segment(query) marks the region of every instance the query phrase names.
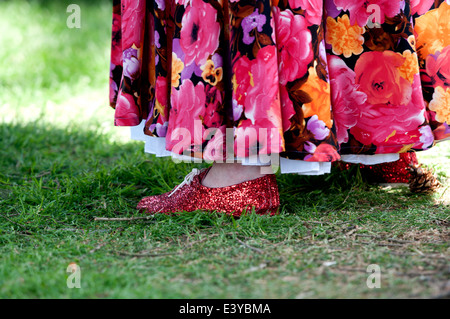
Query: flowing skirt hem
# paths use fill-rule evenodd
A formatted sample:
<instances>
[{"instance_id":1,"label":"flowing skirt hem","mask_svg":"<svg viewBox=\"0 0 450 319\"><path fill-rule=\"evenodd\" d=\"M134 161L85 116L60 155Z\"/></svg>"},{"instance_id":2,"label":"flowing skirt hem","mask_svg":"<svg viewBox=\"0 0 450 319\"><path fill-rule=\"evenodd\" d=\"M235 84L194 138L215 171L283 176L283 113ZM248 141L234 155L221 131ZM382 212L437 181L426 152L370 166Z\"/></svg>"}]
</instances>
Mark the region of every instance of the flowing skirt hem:
<instances>
[{"instance_id":1,"label":"flowing skirt hem","mask_svg":"<svg viewBox=\"0 0 450 319\"><path fill-rule=\"evenodd\" d=\"M166 150L166 137L156 137L145 135L143 131L145 124L145 120L143 120L140 125L130 127L130 139L145 142L145 152L155 155L157 157L169 157L178 162L182 161L187 162L202 163L202 159L177 154ZM323 175L331 172L331 162L319 162L289 159L278 156L276 159L282 174L287 174L289 173L303 175ZM390 153L388 154L362 155L353 154L345 155L341 155L341 161L349 163L357 163L365 165L374 165L389 162L394 162L400 159L399 153ZM272 165L275 163L269 162L263 162L260 158L252 157L246 158L234 158L243 165Z\"/></svg>"}]
</instances>

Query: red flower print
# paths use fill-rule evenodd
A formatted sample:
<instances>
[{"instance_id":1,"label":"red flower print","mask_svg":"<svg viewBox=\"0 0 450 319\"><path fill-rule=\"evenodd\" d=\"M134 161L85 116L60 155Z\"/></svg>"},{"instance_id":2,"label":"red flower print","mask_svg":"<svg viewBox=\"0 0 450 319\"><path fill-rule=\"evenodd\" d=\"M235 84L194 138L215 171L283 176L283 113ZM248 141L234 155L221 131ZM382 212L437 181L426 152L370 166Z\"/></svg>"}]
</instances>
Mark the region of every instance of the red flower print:
<instances>
[{"instance_id":1,"label":"red flower print","mask_svg":"<svg viewBox=\"0 0 450 319\"><path fill-rule=\"evenodd\" d=\"M326 143L321 144L315 148L314 153L313 155L307 155L304 159L305 161L318 162L331 162L336 161L340 159L340 156L335 147L331 145Z\"/></svg>"},{"instance_id":2,"label":"red flower print","mask_svg":"<svg viewBox=\"0 0 450 319\"><path fill-rule=\"evenodd\" d=\"M366 94L368 103L373 104L384 104L407 105L411 98L412 87L409 81L400 76L400 71L396 68L401 67L405 59L402 55L391 51L386 51L382 52L367 52L361 55L357 62L355 67L356 79L356 83L359 87L359 90Z\"/></svg>"},{"instance_id":3,"label":"red flower print","mask_svg":"<svg viewBox=\"0 0 450 319\"><path fill-rule=\"evenodd\" d=\"M358 141L366 145L374 144L378 147L375 153L382 153L399 152L406 145L418 143L420 134L417 129L425 122L425 117L424 113L425 109L419 75L415 75L412 93L408 105L394 104L373 104L367 103L363 105L358 105L360 116L356 125L349 130Z\"/></svg>"}]
</instances>

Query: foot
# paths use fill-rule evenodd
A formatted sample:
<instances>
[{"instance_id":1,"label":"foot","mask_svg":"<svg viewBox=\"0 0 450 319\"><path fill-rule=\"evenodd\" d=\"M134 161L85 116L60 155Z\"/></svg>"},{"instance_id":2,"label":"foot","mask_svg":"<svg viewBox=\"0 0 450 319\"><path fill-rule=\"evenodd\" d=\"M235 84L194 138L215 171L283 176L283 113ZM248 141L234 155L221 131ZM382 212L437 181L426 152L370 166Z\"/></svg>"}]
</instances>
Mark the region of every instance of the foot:
<instances>
[{"instance_id":1,"label":"foot","mask_svg":"<svg viewBox=\"0 0 450 319\"><path fill-rule=\"evenodd\" d=\"M265 176L266 174L260 173L268 170L266 169L271 167L270 166L266 167L258 166L245 166L238 163L214 163L209 170L207 174L202 181L202 185L210 188L214 188L225 187L237 184Z\"/></svg>"},{"instance_id":2,"label":"foot","mask_svg":"<svg viewBox=\"0 0 450 319\"><path fill-rule=\"evenodd\" d=\"M271 174L262 176L233 185L221 187L206 187L202 182L208 174L209 169L200 170L194 169L191 173L187 175L184 181L170 192L161 195L145 197L138 204L137 209L151 214L158 213L174 213L187 211L188 212L197 210L212 211L216 211L232 215L236 217L240 216L244 211L249 212L253 209L259 214L269 214L273 215L278 212L279 204L279 195L275 175Z\"/></svg>"}]
</instances>

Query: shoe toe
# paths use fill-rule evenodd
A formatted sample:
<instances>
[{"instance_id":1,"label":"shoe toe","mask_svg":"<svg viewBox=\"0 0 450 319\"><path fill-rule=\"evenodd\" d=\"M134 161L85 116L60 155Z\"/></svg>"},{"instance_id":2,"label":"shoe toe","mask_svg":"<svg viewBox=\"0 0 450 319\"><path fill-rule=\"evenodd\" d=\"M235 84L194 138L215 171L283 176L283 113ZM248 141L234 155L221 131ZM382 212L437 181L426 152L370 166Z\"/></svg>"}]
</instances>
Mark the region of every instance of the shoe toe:
<instances>
[{"instance_id":1,"label":"shoe toe","mask_svg":"<svg viewBox=\"0 0 450 319\"><path fill-rule=\"evenodd\" d=\"M160 206L165 202L166 194L161 194L163 195L157 195L145 197L139 201L138 206L137 204L137 209L146 213L153 213L157 212L161 210Z\"/></svg>"}]
</instances>

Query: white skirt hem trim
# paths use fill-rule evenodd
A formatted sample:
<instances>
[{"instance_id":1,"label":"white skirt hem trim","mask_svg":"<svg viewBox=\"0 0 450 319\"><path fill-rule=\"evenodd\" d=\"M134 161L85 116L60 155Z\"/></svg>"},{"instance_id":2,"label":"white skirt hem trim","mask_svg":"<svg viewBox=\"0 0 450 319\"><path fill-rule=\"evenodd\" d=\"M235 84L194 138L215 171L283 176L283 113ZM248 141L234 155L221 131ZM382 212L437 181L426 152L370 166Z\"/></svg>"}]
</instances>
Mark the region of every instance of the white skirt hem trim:
<instances>
[{"instance_id":1,"label":"white skirt hem trim","mask_svg":"<svg viewBox=\"0 0 450 319\"><path fill-rule=\"evenodd\" d=\"M157 157L171 157L178 162L183 161L188 162L201 163L202 159L193 159L192 157L175 154L165 149L166 143L165 137L154 137L146 135L143 132L145 121L142 121L140 125L130 127L130 134L131 139L145 142L145 147L144 151L147 153L153 154ZM332 172L331 171L331 162L312 162L301 160L293 160L281 157L279 157L280 172L283 174L292 173L303 175L320 175ZM350 163L369 165L374 165L387 162L393 162L399 159L399 153L392 153L390 154L360 155L353 154L349 155L341 155L341 160ZM266 163L262 163L259 159L251 158L237 158L236 160L241 162L242 165L257 165L261 166L270 164L270 162Z\"/></svg>"}]
</instances>

